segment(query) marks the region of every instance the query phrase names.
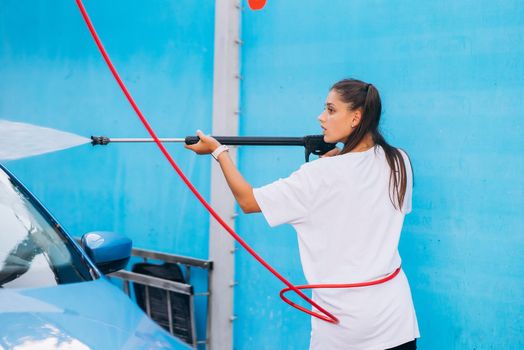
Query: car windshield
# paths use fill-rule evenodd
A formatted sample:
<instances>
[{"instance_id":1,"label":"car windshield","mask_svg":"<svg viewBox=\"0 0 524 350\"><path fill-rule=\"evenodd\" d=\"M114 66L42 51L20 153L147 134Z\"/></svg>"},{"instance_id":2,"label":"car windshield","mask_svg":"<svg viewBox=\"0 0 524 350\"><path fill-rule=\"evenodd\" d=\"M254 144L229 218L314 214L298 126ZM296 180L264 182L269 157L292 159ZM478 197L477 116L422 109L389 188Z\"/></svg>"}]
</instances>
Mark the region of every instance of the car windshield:
<instances>
[{"instance_id":1,"label":"car windshield","mask_svg":"<svg viewBox=\"0 0 524 350\"><path fill-rule=\"evenodd\" d=\"M83 259L81 255L50 218L40 212L30 199L28 194L0 168L0 288L28 288L52 286L69 283L79 282L93 279L89 266Z\"/></svg>"}]
</instances>

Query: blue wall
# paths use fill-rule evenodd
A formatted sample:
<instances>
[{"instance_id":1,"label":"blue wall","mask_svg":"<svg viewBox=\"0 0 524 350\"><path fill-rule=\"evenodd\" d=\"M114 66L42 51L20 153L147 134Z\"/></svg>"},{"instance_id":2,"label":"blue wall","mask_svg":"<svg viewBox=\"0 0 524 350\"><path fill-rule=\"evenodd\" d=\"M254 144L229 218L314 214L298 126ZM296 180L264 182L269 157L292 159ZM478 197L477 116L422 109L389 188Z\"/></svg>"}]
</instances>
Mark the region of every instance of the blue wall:
<instances>
[{"instance_id":1,"label":"blue wall","mask_svg":"<svg viewBox=\"0 0 524 350\"><path fill-rule=\"evenodd\" d=\"M327 1L269 0L264 11L243 13L241 135L301 135L321 132L316 119L331 83L346 77L356 77L374 83L381 91L384 108L383 131L392 144L405 148L413 159L416 181L412 214L407 217L400 246L403 265L411 285L422 337L419 342L420 349L521 349L524 345L524 103L524 4L520 1L363 1L333 0ZM235 342L237 349L307 349L310 328L308 318L278 300L278 292L283 286L260 267L242 250L237 254L237 272ZM303 283L295 235L291 227L269 228L261 216L244 216L239 217L238 229L265 257L294 282ZM255 187L288 175L303 162L301 149L279 149L272 153L268 149L244 148L240 152L241 171Z\"/></svg>"},{"instance_id":2,"label":"blue wall","mask_svg":"<svg viewBox=\"0 0 524 350\"><path fill-rule=\"evenodd\" d=\"M420 349L518 349L524 347L524 147L524 6L518 0L486 1L328 1L270 0L262 12L243 11L240 135L301 135L319 132L317 117L330 84L348 75L373 82L382 93L384 109L383 131L392 144L405 148L411 154L416 176L413 212L407 218L400 246L404 268L410 281L422 335ZM95 229L119 231L132 237L137 246L207 259L209 218L152 145L114 145L96 148L89 145L6 164L35 192L74 236ZM101 59L73 1L4 1L0 2L0 119L28 122L88 136L101 134L114 137L147 136ZM161 136L193 135L195 128L210 130L212 104L214 1L118 1L85 1L88 10L117 68L141 107ZM278 292L283 286L242 250L238 250L236 269L238 285L235 291L235 349L306 349L309 340L309 318L279 301ZM269 228L260 214L238 216L237 229L257 251L293 282L304 283L295 234L290 227ZM292 173L303 161L303 149L279 148L273 151L256 147L240 149L239 162L243 174L256 187ZM209 194L209 158L192 155L178 146L169 146L175 158L206 198Z\"/></svg>"},{"instance_id":3,"label":"blue wall","mask_svg":"<svg viewBox=\"0 0 524 350\"><path fill-rule=\"evenodd\" d=\"M6 163L48 207L70 233L77 236L92 230L108 230L120 232L132 238L135 246L206 259L208 255L209 216L186 188L154 145L127 145L116 144L105 147L87 145L61 152ZM74 1L2 1L0 5L0 119L25 122L71 132L84 136L103 135L114 137L149 137L108 70L90 36ZM196 128L209 129L211 125L214 37L214 1L196 2L191 0L163 1L88 1L85 5L117 69L144 113L160 136L171 137L194 134ZM183 170L207 198L209 192L209 160L191 154L180 145L173 145L168 148ZM200 336L205 328L205 299L197 296Z\"/></svg>"}]
</instances>

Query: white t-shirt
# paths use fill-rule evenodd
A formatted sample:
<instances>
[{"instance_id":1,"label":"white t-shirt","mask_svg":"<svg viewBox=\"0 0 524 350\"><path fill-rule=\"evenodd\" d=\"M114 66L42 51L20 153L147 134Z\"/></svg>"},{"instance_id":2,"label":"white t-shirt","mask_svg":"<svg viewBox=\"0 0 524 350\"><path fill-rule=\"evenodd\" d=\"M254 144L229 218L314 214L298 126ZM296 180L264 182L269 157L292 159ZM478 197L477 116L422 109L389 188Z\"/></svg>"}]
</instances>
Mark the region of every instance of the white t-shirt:
<instances>
[{"instance_id":1,"label":"white t-shirt","mask_svg":"<svg viewBox=\"0 0 524 350\"><path fill-rule=\"evenodd\" d=\"M407 174L407 188L402 211L395 209L391 201L389 189L390 169L381 146L377 146L363 152L353 152L333 157L323 158L304 164L287 178L278 180L268 185L254 189L254 196L266 220L271 227L287 223L291 224L297 232L301 262L306 279L309 284L340 283L356 283L378 279L391 273L402 263L398 251L398 244L405 214L411 212L412 190L412 174L408 157L403 153ZM310 348L317 350L350 349L381 350L396 346L420 337L415 311L408 282L402 270L395 278L382 284L367 287L343 289L319 289L313 291L313 300L336 316L341 321L337 326L313 317Z\"/></svg>"}]
</instances>

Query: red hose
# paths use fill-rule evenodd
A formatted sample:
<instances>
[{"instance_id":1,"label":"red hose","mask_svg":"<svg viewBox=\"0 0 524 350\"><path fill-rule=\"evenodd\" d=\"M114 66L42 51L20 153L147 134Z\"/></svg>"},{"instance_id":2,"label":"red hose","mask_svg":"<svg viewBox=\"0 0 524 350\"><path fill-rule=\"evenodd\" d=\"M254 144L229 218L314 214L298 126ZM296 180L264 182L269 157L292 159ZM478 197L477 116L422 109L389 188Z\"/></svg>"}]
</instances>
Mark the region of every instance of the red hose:
<instances>
[{"instance_id":1,"label":"red hose","mask_svg":"<svg viewBox=\"0 0 524 350\"><path fill-rule=\"evenodd\" d=\"M178 166L160 141L134 100L124 84L109 57L91 21L81 0L75 0L78 6L92 36L95 41L97 46L110 70L129 102L158 147L182 180L214 218L220 223L225 230L261 264L288 287L279 292L282 300L294 307L310 315L331 323L338 324L338 319L329 312L316 303L303 293L300 289L323 288L348 288L368 286L385 282L395 277L400 272L400 267L396 269L393 273L381 279L367 282L351 284L334 284L294 286L265 261L225 222L202 196L192 184ZM312 311L294 303L285 297L284 293L292 290L308 303L320 311L320 313Z\"/></svg>"}]
</instances>

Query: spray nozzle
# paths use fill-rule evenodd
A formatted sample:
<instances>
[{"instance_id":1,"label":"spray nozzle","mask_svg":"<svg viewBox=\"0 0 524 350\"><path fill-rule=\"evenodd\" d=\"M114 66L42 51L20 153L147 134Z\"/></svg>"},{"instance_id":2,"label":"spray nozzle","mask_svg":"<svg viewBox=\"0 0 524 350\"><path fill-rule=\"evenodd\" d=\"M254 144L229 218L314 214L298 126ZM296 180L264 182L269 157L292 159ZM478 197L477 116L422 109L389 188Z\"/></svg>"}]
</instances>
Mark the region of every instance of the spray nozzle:
<instances>
[{"instance_id":1,"label":"spray nozzle","mask_svg":"<svg viewBox=\"0 0 524 350\"><path fill-rule=\"evenodd\" d=\"M103 136L91 136L91 142L93 146L98 145L107 145L110 141L111 140L107 137Z\"/></svg>"}]
</instances>

